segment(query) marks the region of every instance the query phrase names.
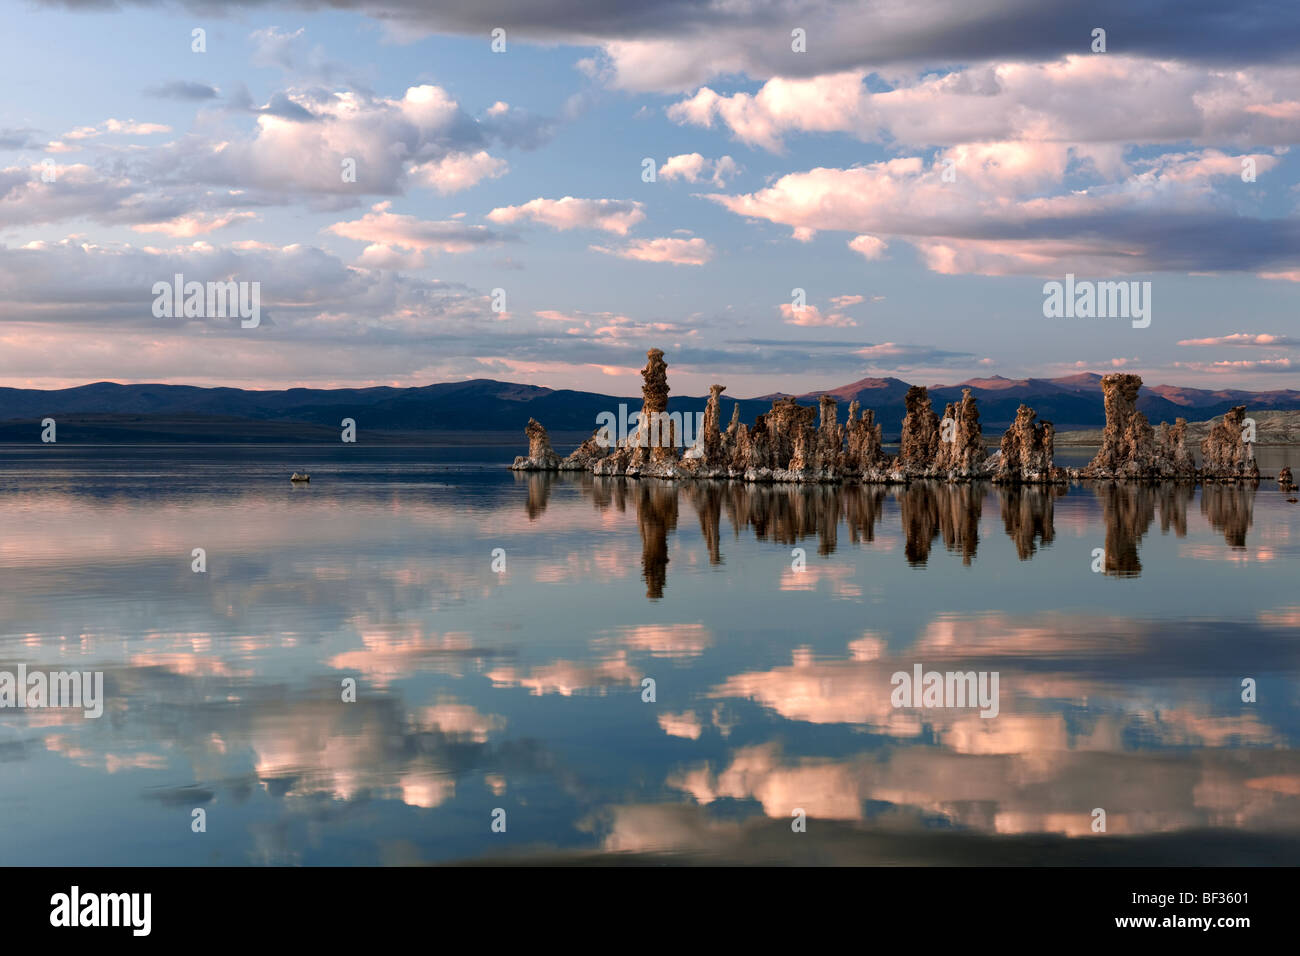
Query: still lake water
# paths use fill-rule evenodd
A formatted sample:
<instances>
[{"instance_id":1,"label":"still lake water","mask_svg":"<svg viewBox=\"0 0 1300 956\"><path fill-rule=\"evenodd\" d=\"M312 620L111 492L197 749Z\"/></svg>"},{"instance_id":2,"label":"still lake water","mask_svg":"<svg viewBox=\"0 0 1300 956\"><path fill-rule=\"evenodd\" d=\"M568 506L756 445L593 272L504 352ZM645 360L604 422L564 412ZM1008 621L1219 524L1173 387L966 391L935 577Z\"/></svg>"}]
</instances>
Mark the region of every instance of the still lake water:
<instances>
[{"instance_id":1,"label":"still lake water","mask_svg":"<svg viewBox=\"0 0 1300 956\"><path fill-rule=\"evenodd\" d=\"M1075 485L1050 491L920 482L906 488L756 486L513 474L501 468L520 448L0 446L0 669L103 671L107 704L100 720L76 710L0 710L0 864L392 864L497 860L856 863L1300 863L1300 511L1276 487ZM1000 712L891 706L891 674L924 670L997 672ZM1300 466L1297 449L1262 449L1261 467ZM193 548L206 549L207 573L191 571ZM288 473L306 467L312 484L291 487ZM206 810L206 833L191 832L194 809ZM343 679L356 679L357 701L342 701ZM1242 679L1255 680L1257 701L1242 702ZM645 677L655 680L655 702L641 700ZM806 833L791 830L795 810L806 812ZM505 810L506 832L493 832L494 810ZM1089 456L1067 448L1063 464Z\"/></svg>"}]
</instances>

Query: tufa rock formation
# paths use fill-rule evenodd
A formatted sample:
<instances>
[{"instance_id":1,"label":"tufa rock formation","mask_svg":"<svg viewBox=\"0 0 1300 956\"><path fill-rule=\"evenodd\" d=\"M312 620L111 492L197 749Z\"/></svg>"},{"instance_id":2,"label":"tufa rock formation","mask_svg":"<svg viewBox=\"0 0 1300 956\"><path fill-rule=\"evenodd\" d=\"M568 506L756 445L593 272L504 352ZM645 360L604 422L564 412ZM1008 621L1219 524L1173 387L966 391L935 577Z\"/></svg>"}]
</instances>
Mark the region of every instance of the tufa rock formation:
<instances>
[{"instance_id":1,"label":"tufa rock formation","mask_svg":"<svg viewBox=\"0 0 1300 956\"><path fill-rule=\"evenodd\" d=\"M874 410L864 409L858 418L858 402L854 400L848 409L848 420L845 425L846 449L842 457L841 470L846 477L856 477L872 481L884 480L890 460L883 453L882 427L874 423Z\"/></svg>"},{"instance_id":2,"label":"tufa rock formation","mask_svg":"<svg viewBox=\"0 0 1300 956\"><path fill-rule=\"evenodd\" d=\"M1172 427L1163 421L1157 430L1156 438L1157 450L1156 468L1162 477L1195 479L1197 472L1195 459L1185 445L1187 428L1187 419L1177 418Z\"/></svg>"},{"instance_id":3,"label":"tufa rock formation","mask_svg":"<svg viewBox=\"0 0 1300 956\"><path fill-rule=\"evenodd\" d=\"M1136 402L1142 382L1138 375L1116 373L1101 378L1106 421L1101 449L1091 462L1082 470L1081 475L1088 478L1144 478L1157 476L1155 434L1144 414L1136 409Z\"/></svg>"},{"instance_id":4,"label":"tufa rock formation","mask_svg":"<svg viewBox=\"0 0 1300 956\"><path fill-rule=\"evenodd\" d=\"M1003 442L1003 450L990 458L984 445L976 400L967 388L960 403L948 405L942 423L933 410L927 389L915 385L908 390L898 458L884 454L882 429L871 411L851 402L846 422L840 424L835 396L821 395L818 408L801 405L792 397L779 398L750 427L740 422L738 404L725 431L720 428L723 385L711 385L698 440L681 455L681 415L668 413L667 365L660 349L650 349L643 370L643 404L636 431L613 448L599 429L561 463L551 448L544 428L531 418L526 431L530 442L529 455L517 457L513 469L587 471L596 475L674 478L725 478L745 480L814 483L859 480L865 483L906 483L915 478L932 477L953 481L992 477L1005 481L1044 482L1065 480L1065 471L1052 466L1052 425L1034 422L1034 413L1025 406Z\"/></svg>"},{"instance_id":5,"label":"tufa rock formation","mask_svg":"<svg viewBox=\"0 0 1300 956\"><path fill-rule=\"evenodd\" d=\"M513 470L534 471L557 471L560 466L560 459L552 449L546 428L531 417L525 429L529 442L529 452L527 457L517 456L511 467Z\"/></svg>"},{"instance_id":6,"label":"tufa rock formation","mask_svg":"<svg viewBox=\"0 0 1300 956\"><path fill-rule=\"evenodd\" d=\"M596 464L610 453L610 436L602 434L602 429L598 428L593 433L591 437L587 439L559 464L559 471L593 471Z\"/></svg>"},{"instance_id":7,"label":"tufa rock formation","mask_svg":"<svg viewBox=\"0 0 1300 956\"><path fill-rule=\"evenodd\" d=\"M1001 440L1000 449L993 463L995 469L993 477L995 481L1037 483L1052 481L1057 475L1058 470L1053 467L1054 445L1054 426L1049 422L1037 422L1035 412L1027 406L1019 405L1016 419Z\"/></svg>"},{"instance_id":8,"label":"tufa rock formation","mask_svg":"<svg viewBox=\"0 0 1300 956\"><path fill-rule=\"evenodd\" d=\"M909 469L925 472L933 467L939 448L940 431L939 420L933 412L927 390L920 386L911 386L906 394L905 399L906 414L903 422L900 443L899 467Z\"/></svg>"},{"instance_id":9,"label":"tufa rock formation","mask_svg":"<svg viewBox=\"0 0 1300 956\"><path fill-rule=\"evenodd\" d=\"M667 413L668 392L667 367L660 348L647 351L647 366L642 369L643 383L643 405L638 418L637 430L591 467L593 474L659 477L678 477L684 474L677 461L678 425Z\"/></svg>"},{"instance_id":10,"label":"tufa rock formation","mask_svg":"<svg viewBox=\"0 0 1300 956\"><path fill-rule=\"evenodd\" d=\"M667 382L667 368L661 349L650 349L647 354L647 366L642 370L643 380L643 408L639 421L638 432L649 437L642 440L633 455L632 465L642 465L647 462L664 462L676 457L675 447L676 437L670 420L666 425L662 416L667 410L669 388Z\"/></svg>"},{"instance_id":11,"label":"tufa rock formation","mask_svg":"<svg viewBox=\"0 0 1300 956\"><path fill-rule=\"evenodd\" d=\"M1079 473L1082 478L1111 479L1257 480L1260 475L1251 444L1244 440L1245 405L1236 407L1215 424L1201 444L1202 465L1198 472L1192 453L1186 448L1187 421L1179 417L1172 426L1162 422L1158 430L1153 429L1143 413L1135 408L1142 380L1134 374L1112 374L1101 378L1106 416L1102 447L1095 458Z\"/></svg>"},{"instance_id":12,"label":"tufa rock formation","mask_svg":"<svg viewBox=\"0 0 1300 956\"><path fill-rule=\"evenodd\" d=\"M944 418L940 423L940 439L935 468L942 474L959 477L972 477L982 473L987 454L982 435L977 405L970 388L965 388L961 402L957 406L950 403L946 406ZM1051 457L1049 448L1048 465L1050 470Z\"/></svg>"},{"instance_id":13,"label":"tufa rock formation","mask_svg":"<svg viewBox=\"0 0 1300 956\"><path fill-rule=\"evenodd\" d=\"M1258 465L1254 458L1252 445L1243 439L1246 433L1245 420L1246 406L1236 406L1213 425L1201 445L1203 461L1202 468L1203 477L1224 480L1244 479L1258 480L1260 476Z\"/></svg>"},{"instance_id":14,"label":"tufa rock formation","mask_svg":"<svg viewBox=\"0 0 1300 956\"><path fill-rule=\"evenodd\" d=\"M840 424L834 396L820 395L818 408L801 405L792 397L780 398L749 427L740 422L738 404L725 431L720 428L723 385L711 385L699 438L682 456L683 420L679 413L668 414L667 366L661 349L650 349L643 370L643 404L636 431L611 449L608 435L598 430L562 462L551 448L545 428L531 418L528 423L529 455L515 458L514 470L583 471L599 475L674 478L727 478L747 481L905 483L922 477L955 481L986 478L1005 483L1034 484L1066 482L1069 478L1220 481L1259 480L1243 406L1235 407L1213 426L1201 445L1203 460L1200 470L1186 445L1188 425L1184 418L1154 429L1136 406L1142 382L1136 374L1109 374L1101 380L1106 419L1101 448L1085 469L1069 470L1054 466L1054 427L1023 405L991 457L984 444L977 404L969 388L960 402L947 404L942 421L934 412L927 389L917 385L907 389L898 458L884 454L882 431L871 411L851 402L846 422ZM1278 478L1284 490L1294 490L1288 468Z\"/></svg>"}]
</instances>

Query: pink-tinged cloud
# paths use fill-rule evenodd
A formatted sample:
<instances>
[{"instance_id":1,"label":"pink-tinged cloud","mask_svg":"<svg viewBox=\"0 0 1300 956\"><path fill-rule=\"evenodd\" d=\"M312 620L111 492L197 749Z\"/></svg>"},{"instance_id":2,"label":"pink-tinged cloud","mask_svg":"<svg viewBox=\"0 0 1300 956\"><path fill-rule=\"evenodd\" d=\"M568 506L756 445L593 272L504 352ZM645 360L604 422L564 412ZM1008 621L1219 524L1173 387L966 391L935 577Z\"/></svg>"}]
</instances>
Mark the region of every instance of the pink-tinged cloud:
<instances>
[{"instance_id":1,"label":"pink-tinged cloud","mask_svg":"<svg viewBox=\"0 0 1300 956\"><path fill-rule=\"evenodd\" d=\"M998 181L976 177L946 182L942 163L906 157L845 169L819 167L782 176L766 188L744 195L711 194L705 197L740 216L790 227L793 240L808 242L820 231L841 231L869 237L855 240L859 252L878 255L882 242L897 238L914 245L928 269L945 274L1011 275L1124 274L1217 268L1251 272L1267 264L1300 259L1300 244L1287 220L1247 217L1230 211L1204 178L1166 179L1156 170L1130 176L1123 183L1020 199ZM1199 238L1221 228L1246 237L1234 245L1205 244Z\"/></svg>"},{"instance_id":2,"label":"pink-tinged cloud","mask_svg":"<svg viewBox=\"0 0 1300 956\"><path fill-rule=\"evenodd\" d=\"M328 231L343 237L369 243L362 261L376 268L419 268L423 263L422 256L412 253L464 253L480 247L499 244L505 237L483 226L467 224L459 220L432 221L390 212L391 202L380 202L359 220L341 222L328 226Z\"/></svg>"},{"instance_id":3,"label":"pink-tinged cloud","mask_svg":"<svg viewBox=\"0 0 1300 956\"><path fill-rule=\"evenodd\" d=\"M725 155L715 160L706 158L701 153L691 153L671 156L658 168L658 179L670 181L679 179L692 183L707 181L720 188L725 188L727 180L733 177L740 171L734 159Z\"/></svg>"},{"instance_id":4,"label":"pink-tinged cloud","mask_svg":"<svg viewBox=\"0 0 1300 956\"><path fill-rule=\"evenodd\" d=\"M532 221L560 230L580 228L596 229L623 236L634 226L645 219L645 215L642 203L632 200L604 199L586 199L566 196L559 199L537 198L521 205L494 208L486 217L491 221L502 224L512 224L524 221Z\"/></svg>"},{"instance_id":5,"label":"pink-tinged cloud","mask_svg":"<svg viewBox=\"0 0 1300 956\"><path fill-rule=\"evenodd\" d=\"M626 259L651 262L698 266L704 265L714 257L714 249L703 239L654 238L633 240L620 247L590 246L592 250Z\"/></svg>"},{"instance_id":6,"label":"pink-tinged cloud","mask_svg":"<svg viewBox=\"0 0 1300 956\"><path fill-rule=\"evenodd\" d=\"M1285 145L1300 139L1300 111L1295 108L1296 71L1289 67L1265 67L1249 71L1211 70L1197 64L1108 53L1104 56L1081 54L1046 62L977 63L952 72L917 75L900 70L889 91L871 92L863 70L832 72L805 78L774 77L754 93L719 94L707 86L668 108L668 117L679 123L711 127L717 122L741 142L779 153L791 135L839 132L864 140L911 146L940 146L1000 142L1057 144L1174 143L1219 144L1225 142Z\"/></svg>"},{"instance_id":7,"label":"pink-tinged cloud","mask_svg":"<svg viewBox=\"0 0 1300 956\"><path fill-rule=\"evenodd\" d=\"M1212 148L1194 153L1166 154L1133 164L1150 168L1141 176L1175 182L1188 182L1208 180L1214 178L1239 178L1249 169L1256 175L1272 171L1281 161L1279 156L1268 154L1249 154L1231 155Z\"/></svg>"},{"instance_id":8,"label":"pink-tinged cloud","mask_svg":"<svg viewBox=\"0 0 1300 956\"><path fill-rule=\"evenodd\" d=\"M617 341L622 340L635 340L668 335L676 338L696 336L699 328L678 323L638 321L626 315L609 312L539 310L533 314L544 320L564 323L571 326L565 330L565 334L588 336L595 340ZM615 373L605 372L605 374L625 374L627 369L620 369Z\"/></svg>"},{"instance_id":9,"label":"pink-tinged cloud","mask_svg":"<svg viewBox=\"0 0 1300 956\"><path fill-rule=\"evenodd\" d=\"M257 214L250 212L229 212L221 214L206 214L198 213L176 217L171 220L153 223L144 223L132 226L133 231L161 233L174 238L188 238L198 235L207 234L238 223L258 220Z\"/></svg>"},{"instance_id":10,"label":"pink-tinged cloud","mask_svg":"<svg viewBox=\"0 0 1300 956\"><path fill-rule=\"evenodd\" d=\"M703 726L698 716L692 711L687 711L680 714L668 713L661 714L658 719L659 725L667 735L690 739L699 739L703 731Z\"/></svg>"},{"instance_id":11,"label":"pink-tinged cloud","mask_svg":"<svg viewBox=\"0 0 1300 956\"><path fill-rule=\"evenodd\" d=\"M798 308L789 303L780 303L779 308L785 324L806 327L825 327L842 328L855 327L857 323L852 319L842 313L834 312L825 315L817 306L811 304Z\"/></svg>"},{"instance_id":12,"label":"pink-tinged cloud","mask_svg":"<svg viewBox=\"0 0 1300 956\"><path fill-rule=\"evenodd\" d=\"M474 153L458 153L412 167L411 174L416 181L432 188L441 194L445 195L471 188L483 180L501 177L508 171L508 164L505 160L491 156L487 151L481 150Z\"/></svg>"},{"instance_id":13,"label":"pink-tinged cloud","mask_svg":"<svg viewBox=\"0 0 1300 956\"><path fill-rule=\"evenodd\" d=\"M1181 346L1227 346L1250 347L1289 347L1300 345L1300 340L1288 336L1264 334L1234 333L1223 336L1181 340L1176 343Z\"/></svg>"},{"instance_id":14,"label":"pink-tinged cloud","mask_svg":"<svg viewBox=\"0 0 1300 956\"><path fill-rule=\"evenodd\" d=\"M856 237L848 242L848 247L870 261L882 259L887 248L887 243L874 236L864 234Z\"/></svg>"},{"instance_id":15,"label":"pink-tinged cloud","mask_svg":"<svg viewBox=\"0 0 1300 956\"><path fill-rule=\"evenodd\" d=\"M64 139L77 140L83 140L93 138L106 134L131 135L149 135L170 132L172 127L163 124L142 122L138 122L132 119L123 121L111 118L97 126L87 126L79 127L64 134Z\"/></svg>"},{"instance_id":16,"label":"pink-tinged cloud","mask_svg":"<svg viewBox=\"0 0 1300 956\"><path fill-rule=\"evenodd\" d=\"M1201 372L1220 373L1253 372L1288 372L1300 367L1289 358L1221 361L1213 362L1173 362L1173 367Z\"/></svg>"},{"instance_id":17,"label":"pink-tinged cloud","mask_svg":"<svg viewBox=\"0 0 1300 956\"><path fill-rule=\"evenodd\" d=\"M443 88L427 84L408 88L400 97L382 97L346 89L323 95L317 90L290 90L277 94L268 106L257 108L253 134L219 137L196 132L140 154L140 179L166 176L168 181L237 185L243 189L296 193L349 195L400 194L413 184L441 188L449 192L502 171L498 161L481 154L485 143L535 142L546 134L542 125L510 108L471 118Z\"/></svg>"}]
</instances>

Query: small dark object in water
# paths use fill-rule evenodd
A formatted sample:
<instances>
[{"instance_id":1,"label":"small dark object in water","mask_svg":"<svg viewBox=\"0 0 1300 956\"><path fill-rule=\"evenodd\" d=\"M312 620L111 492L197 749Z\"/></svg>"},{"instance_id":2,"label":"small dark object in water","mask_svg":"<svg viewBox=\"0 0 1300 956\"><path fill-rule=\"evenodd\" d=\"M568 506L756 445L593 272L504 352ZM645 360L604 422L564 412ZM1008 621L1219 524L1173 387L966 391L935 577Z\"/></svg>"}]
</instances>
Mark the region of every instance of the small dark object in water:
<instances>
[{"instance_id":1,"label":"small dark object in water","mask_svg":"<svg viewBox=\"0 0 1300 956\"><path fill-rule=\"evenodd\" d=\"M306 473L300 473L295 471L289 480L296 483L301 482L310 482L310 475Z\"/></svg>"}]
</instances>

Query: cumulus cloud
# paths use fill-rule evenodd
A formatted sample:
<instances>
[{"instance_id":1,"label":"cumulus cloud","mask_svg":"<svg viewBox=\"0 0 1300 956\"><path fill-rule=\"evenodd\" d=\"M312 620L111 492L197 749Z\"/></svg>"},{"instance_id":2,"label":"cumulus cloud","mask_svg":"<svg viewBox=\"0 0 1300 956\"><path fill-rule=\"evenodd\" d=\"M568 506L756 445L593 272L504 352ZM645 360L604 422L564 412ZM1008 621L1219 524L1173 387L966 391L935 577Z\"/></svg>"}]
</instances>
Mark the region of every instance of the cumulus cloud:
<instances>
[{"instance_id":1,"label":"cumulus cloud","mask_svg":"<svg viewBox=\"0 0 1300 956\"><path fill-rule=\"evenodd\" d=\"M359 220L336 223L328 227L328 231L343 237L368 243L361 262L376 268L421 268L426 263L422 253L462 253L486 246L497 245L514 237L496 232L484 226L468 224L459 220L434 221L420 220L413 216L391 213L391 202L381 202Z\"/></svg>"},{"instance_id":2,"label":"cumulus cloud","mask_svg":"<svg viewBox=\"0 0 1300 956\"><path fill-rule=\"evenodd\" d=\"M412 186L426 186L447 195L505 173L508 165L482 148L490 142L527 140L528 116L497 102L480 122L471 117L439 86L410 87L399 99L318 89L277 92L264 106L255 106L245 93L235 96L236 111L256 115L252 134L211 117L195 131L166 144L103 154L102 161L59 165L54 182L46 182L42 165L0 168L0 227L83 218L109 223L150 225L185 217L218 219L221 210L238 206L281 205L318 196L345 206L361 195L400 195ZM151 133L167 128L160 125L111 120L67 134L68 143L50 143L48 152L71 151L109 132Z\"/></svg>"},{"instance_id":3,"label":"cumulus cloud","mask_svg":"<svg viewBox=\"0 0 1300 956\"><path fill-rule=\"evenodd\" d=\"M669 181L680 179L690 183L709 182L720 188L725 188L727 180L733 177L739 172L739 167L731 156L723 156L717 159L709 159L698 153L671 155L658 169L658 178Z\"/></svg>"},{"instance_id":4,"label":"cumulus cloud","mask_svg":"<svg viewBox=\"0 0 1300 956\"><path fill-rule=\"evenodd\" d=\"M899 76L891 90L873 91L864 72L856 71L799 78L779 77L766 81L756 93L721 94L708 87L668 107L668 116L678 123L705 126L722 125L740 142L779 152L790 134L839 132L864 140L911 146L948 146L984 142L1030 142L1060 144L1172 143L1262 145L1285 145L1300 139L1300 111L1287 108L1300 86L1300 68L1263 66L1241 71L1209 70L1200 65L1111 54L1084 54L1036 64L1018 61L980 64L950 72ZM1134 87L1144 90L1141 98L1132 97Z\"/></svg>"},{"instance_id":5,"label":"cumulus cloud","mask_svg":"<svg viewBox=\"0 0 1300 956\"><path fill-rule=\"evenodd\" d=\"M793 238L806 242L822 230L858 233L857 252L878 254L880 237L911 242L929 269L943 273L1009 274L1130 273L1149 271L1256 271L1300 260L1300 222L1291 218L1252 218L1226 206L1208 183L1141 173L1120 182L1046 196L1014 198L981 182L944 182L942 165L914 156L845 169L821 168L784 175L762 191L738 195L711 194L708 198L740 216L790 226Z\"/></svg>"},{"instance_id":6,"label":"cumulus cloud","mask_svg":"<svg viewBox=\"0 0 1300 956\"><path fill-rule=\"evenodd\" d=\"M292 89L273 96L265 107L251 107L257 116L252 136L237 130L191 133L166 148L151 151L140 164L140 180L216 184L283 193L355 195L359 193L396 195L413 182L453 191L504 171L504 166L483 151L491 142L509 143L526 139L524 129L531 129L535 139L549 122L503 107L479 120L469 115L444 88L427 84L408 88L400 97L385 97L348 90ZM354 182L341 175L346 165L355 169Z\"/></svg>"},{"instance_id":7,"label":"cumulus cloud","mask_svg":"<svg viewBox=\"0 0 1300 956\"><path fill-rule=\"evenodd\" d=\"M779 310L785 324L806 327L833 327L840 328L855 327L858 323L842 313L836 312L825 314L815 305L809 304L799 308L794 307L791 303L780 303Z\"/></svg>"},{"instance_id":8,"label":"cumulus cloud","mask_svg":"<svg viewBox=\"0 0 1300 956\"><path fill-rule=\"evenodd\" d=\"M191 211L195 201L185 201L160 192L139 190L126 176L100 173L86 163L70 163L46 167L40 164L0 168L0 227L48 223L66 219L85 218L109 224L155 222L171 219ZM47 182L46 172L53 173Z\"/></svg>"},{"instance_id":9,"label":"cumulus cloud","mask_svg":"<svg viewBox=\"0 0 1300 956\"><path fill-rule=\"evenodd\" d=\"M874 236L863 234L848 241L848 247L868 260L877 260L882 258L887 248L887 243Z\"/></svg>"},{"instance_id":10,"label":"cumulus cloud","mask_svg":"<svg viewBox=\"0 0 1300 956\"><path fill-rule=\"evenodd\" d=\"M537 222L559 230L579 228L602 230L622 236L645 218L643 204L633 200L605 199L588 199L566 196L559 199L536 198L522 205L499 207L488 213L487 218L496 223L509 224L525 221Z\"/></svg>"},{"instance_id":11,"label":"cumulus cloud","mask_svg":"<svg viewBox=\"0 0 1300 956\"><path fill-rule=\"evenodd\" d=\"M484 149L473 153L459 153L413 167L411 173L416 180L445 195L471 188L484 180L504 176L508 169L508 164L505 160L491 156Z\"/></svg>"}]
</instances>

